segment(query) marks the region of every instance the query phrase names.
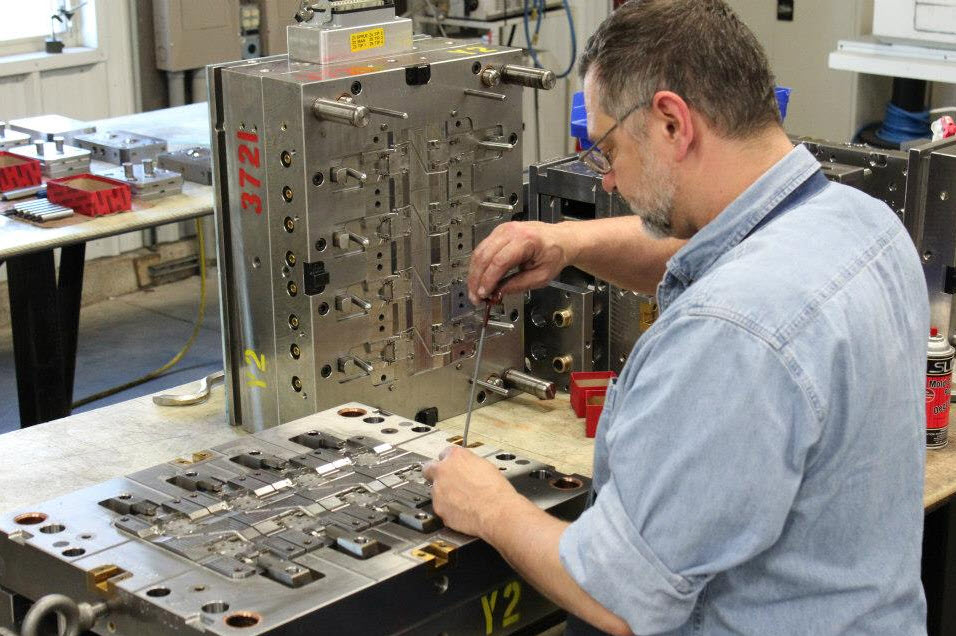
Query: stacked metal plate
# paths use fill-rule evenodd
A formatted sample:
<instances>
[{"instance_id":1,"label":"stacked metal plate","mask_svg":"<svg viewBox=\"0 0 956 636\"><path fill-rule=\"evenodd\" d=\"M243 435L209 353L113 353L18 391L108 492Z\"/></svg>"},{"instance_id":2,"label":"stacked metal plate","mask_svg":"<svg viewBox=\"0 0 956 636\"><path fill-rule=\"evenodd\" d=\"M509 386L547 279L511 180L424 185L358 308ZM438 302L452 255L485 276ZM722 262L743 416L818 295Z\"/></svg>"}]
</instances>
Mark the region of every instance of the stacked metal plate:
<instances>
[{"instance_id":1,"label":"stacked metal plate","mask_svg":"<svg viewBox=\"0 0 956 636\"><path fill-rule=\"evenodd\" d=\"M184 180L206 185L212 185L212 168L211 149L205 145L160 154L158 158L158 165L162 168L178 172L183 176Z\"/></svg>"},{"instance_id":2,"label":"stacked metal plate","mask_svg":"<svg viewBox=\"0 0 956 636\"><path fill-rule=\"evenodd\" d=\"M55 137L62 137L71 144L76 135L92 133L96 131L96 127L86 122L55 114L48 114L11 120L9 122L10 127L17 131L27 134L30 139L42 139L48 141L53 141Z\"/></svg>"},{"instance_id":3,"label":"stacked metal plate","mask_svg":"<svg viewBox=\"0 0 956 636\"><path fill-rule=\"evenodd\" d=\"M132 196L144 200L155 199L180 193L182 189L183 177L179 173L156 167L154 159L145 159L140 163L126 162L119 168L100 173L102 176L125 182L130 186Z\"/></svg>"},{"instance_id":4,"label":"stacked metal plate","mask_svg":"<svg viewBox=\"0 0 956 636\"><path fill-rule=\"evenodd\" d=\"M128 162L140 162L145 159L156 159L159 154L166 151L167 145L165 140L150 136L126 131L105 131L88 134L77 135L74 142L78 147L90 150L94 159L119 165Z\"/></svg>"},{"instance_id":5,"label":"stacked metal plate","mask_svg":"<svg viewBox=\"0 0 956 636\"><path fill-rule=\"evenodd\" d=\"M8 151L14 154L33 159L39 160L41 164L42 175L52 179L79 173L89 172L91 155L90 151L65 144L65 140L61 137L57 137L52 141L35 140L33 144L15 147Z\"/></svg>"},{"instance_id":6,"label":"stacked metal plate","mask_svg":"<svg viewBox=\"0 0 956 636\"><path fill-rule=\"evenodd\" d=\"M30 138L27 134L11 129L5 121L0 121L0 151L7 150L15 147L24 145L30 143Z\"/></svg>"}]
</instances>

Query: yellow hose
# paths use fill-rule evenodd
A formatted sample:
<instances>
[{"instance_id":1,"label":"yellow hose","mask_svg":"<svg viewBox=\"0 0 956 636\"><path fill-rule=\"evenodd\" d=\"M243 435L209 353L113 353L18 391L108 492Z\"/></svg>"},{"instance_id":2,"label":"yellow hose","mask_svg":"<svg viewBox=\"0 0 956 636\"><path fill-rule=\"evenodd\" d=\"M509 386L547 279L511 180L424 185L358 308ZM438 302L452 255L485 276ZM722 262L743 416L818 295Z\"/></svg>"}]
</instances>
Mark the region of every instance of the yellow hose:
<instances>
[{"instance_id":1,"label":"yellow hose","mask_svg":"<svg viewBox=\"0 0 956 636\"><path fill-rule=\"evenodd\" d=\"M191 334L187 342L170 360L160 367L136 379L83 398L76 401L71 405L73 409L116 394L162 376L182 359L191 348L199 334L205 316L206 290L205 241L201 218L195 219L197 235L200 271L200 301L198 315Z\"/></svg>"}]
</instances>

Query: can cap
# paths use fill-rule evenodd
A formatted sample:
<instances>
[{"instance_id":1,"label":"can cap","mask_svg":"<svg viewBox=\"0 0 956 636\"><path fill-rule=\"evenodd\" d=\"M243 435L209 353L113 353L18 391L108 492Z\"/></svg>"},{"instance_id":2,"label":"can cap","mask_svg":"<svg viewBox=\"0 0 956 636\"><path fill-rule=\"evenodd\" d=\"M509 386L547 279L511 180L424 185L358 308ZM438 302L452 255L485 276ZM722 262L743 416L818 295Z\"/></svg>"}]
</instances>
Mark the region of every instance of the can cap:
<instances>
[{"instance_id":1,"label":"can cap","mask_svg":"<svg viewBox=\"0 0 956 636\"><path fill-rule=\"evenodd\" d=\"M932 337L936 337L938 334L938 329L935 327L931 327L930 332L930 336Z\"/></svg>"}]
</instances>

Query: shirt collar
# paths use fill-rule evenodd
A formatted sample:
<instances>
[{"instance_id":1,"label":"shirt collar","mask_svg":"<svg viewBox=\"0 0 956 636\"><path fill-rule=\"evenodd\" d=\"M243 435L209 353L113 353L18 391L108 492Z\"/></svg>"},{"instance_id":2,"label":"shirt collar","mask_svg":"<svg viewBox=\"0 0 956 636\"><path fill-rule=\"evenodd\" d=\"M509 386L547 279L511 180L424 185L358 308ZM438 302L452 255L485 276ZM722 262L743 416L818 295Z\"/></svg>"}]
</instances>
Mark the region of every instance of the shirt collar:
<instances>
[{"instance_id":1,"label":"shirt collar","mask_svg":"<svg viewBox=\"0 0 956 636\"><path fill-rule=\"evenodd\" d=\"M790 194L820 169L820 164L802 144L797 146L760 177L710 222L702 228L668 261L666 274L658 289L658 298L662 310L693 282L703 276L721 256L741 242L756 226Z\"/></svg>"}]
</instances>

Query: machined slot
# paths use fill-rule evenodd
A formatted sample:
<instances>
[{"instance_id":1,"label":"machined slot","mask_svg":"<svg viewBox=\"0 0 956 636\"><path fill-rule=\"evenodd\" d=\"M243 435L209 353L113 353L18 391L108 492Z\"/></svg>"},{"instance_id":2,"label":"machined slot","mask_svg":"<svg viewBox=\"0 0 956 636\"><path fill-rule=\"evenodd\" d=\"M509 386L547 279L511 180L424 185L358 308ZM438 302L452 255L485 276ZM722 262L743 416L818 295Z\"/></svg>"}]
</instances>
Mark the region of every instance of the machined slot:
<instances>
[{"instance_id":1,"label":"machined slot","mask_svg":"<svg viewBox=\"0 0 956 636\"><path fill-rule=\"evenodd\" d=\"M122 494L99 502L100 505L120 515L131 515L154 516L159 506L159 505L153 502L142 498L134 497L128 494Z\"/></svg>"},{"instance_id":2,"label":"machined slot","mask_svg":"<svg viewBox=\"0 0 956 636\"><path fill-rule=\"evenodd\" d=\"M127 578L130 578L133 574L113 564L107 564L105 565L96 567L87 572L87 583L90 591L105 594L112 594L115 588L115 584Z\"/></svg>"},{"instance_id":3,"label":"machined slot","mask_svg":"<svg viewBox=\"0 0 956 636\"><path fill-rule=\"evenodd\" d=\"M262 453L258 451L251 451L232 457L230 460L236 463L252 469L268 469L281 470L287 467L288 463L287 461L274 455Z\"/></svg>"},{"instance_id":4,"label":"machined slot","mask_svg":"<svg viewBox=\"0 0 956 636\"><path fill-rule=\"evenodd\" d=\"M313 449L329 449L338 450L344 448L345 441L328 433L317 431L309 431L291 438L290 441L307 447Z\"/></svg>"}]
</instances>

